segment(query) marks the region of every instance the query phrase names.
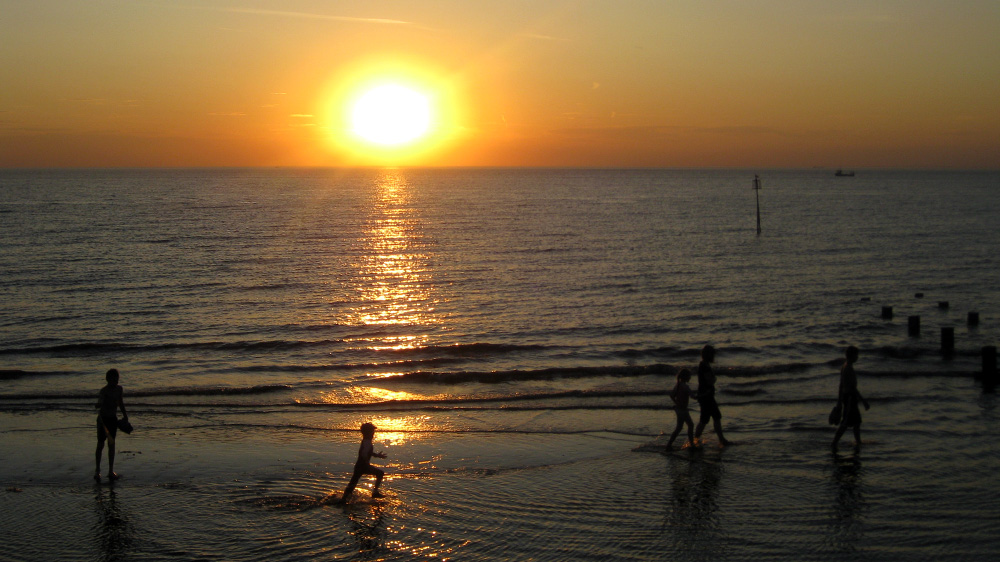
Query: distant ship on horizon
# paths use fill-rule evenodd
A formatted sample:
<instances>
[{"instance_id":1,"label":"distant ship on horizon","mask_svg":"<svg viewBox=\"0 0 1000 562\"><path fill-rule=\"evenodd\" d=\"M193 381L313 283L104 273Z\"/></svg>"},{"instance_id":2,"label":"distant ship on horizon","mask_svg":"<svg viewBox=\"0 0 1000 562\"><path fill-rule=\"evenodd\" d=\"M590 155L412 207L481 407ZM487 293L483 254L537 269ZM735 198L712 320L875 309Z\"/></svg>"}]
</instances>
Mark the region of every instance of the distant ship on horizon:
<instances>
[{"instance_id":1,"label":"distant ship on horizon","mask_svg":"<svg viewBox=\"0 0 1000 562\"><path fill-rule=\"evenodd\" d=\"M854 171L845 171L841 169L837 169L835 173L835 176L840 177L852 177L855 175Z\"/></svg>"}]
</instances>

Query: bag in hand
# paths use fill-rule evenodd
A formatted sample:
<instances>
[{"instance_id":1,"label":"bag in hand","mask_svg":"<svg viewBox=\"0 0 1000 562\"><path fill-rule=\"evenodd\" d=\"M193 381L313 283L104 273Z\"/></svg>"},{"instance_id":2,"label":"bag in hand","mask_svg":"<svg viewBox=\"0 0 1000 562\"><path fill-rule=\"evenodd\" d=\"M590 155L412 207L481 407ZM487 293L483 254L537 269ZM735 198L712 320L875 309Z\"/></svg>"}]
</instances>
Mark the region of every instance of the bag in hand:
<instances>
[{"instance_id":1,"label":"bag in hand","mask_svg":"<svg viewBox=\"0 0 1000 562\"><path fill-rule=\"evenodd\" d=\"M130 435L133 431L133 427L130 423L127 418L122 418L117 420L117 424L118 430L123 432Z\"/></svg>"},{"instance_id":2,"label":"bag in hand","mask_svg":"<svg viewBox=\"0 0 1000 562\"><path fill-rule=\"evenodd\" d=\"M841 422L842 414L842 408L839 402L832 410L829 415L828 421L830 425L837 425Z\"/></svg>"}]
</instances>

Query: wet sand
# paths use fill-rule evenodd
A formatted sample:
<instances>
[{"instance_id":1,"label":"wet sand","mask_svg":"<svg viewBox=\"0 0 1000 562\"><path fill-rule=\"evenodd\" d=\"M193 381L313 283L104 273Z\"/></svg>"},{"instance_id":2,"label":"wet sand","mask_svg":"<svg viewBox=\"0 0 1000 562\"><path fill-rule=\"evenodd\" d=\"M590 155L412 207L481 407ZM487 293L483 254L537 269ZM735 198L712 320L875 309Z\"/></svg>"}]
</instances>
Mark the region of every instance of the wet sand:
<instances>
[{"instance_id":1,"label":"wet sand","mask_svg":"<svg viewBox=\"0 0 1000 562\"><path fill-rule=\"evenodd\" d=\"M956 436L951 447L930 446L917 431L871 431L859 452L846 443L836 456L828 450L832 429L821 426L781 432L730 426L735 446L719 449L710 433L704 450L666 455L632 450L665 437L601 432L566 434L442 433L395 440L388 448L386 499L372 500L367 478L347 507L332 504L348 480L358 441L349 433L291 430L264 435L255 431L153 430L120 438L116 469L123 477L116 484L93 484L93 438L60 415L34 414L33 430L7 431L1 443L0 500L7 555L11 560L48 559L75 560L111 559L344 560L435 558L462 560L534 559L709 560L728 559L840 560L989 559L1000 545L991 527L998 518L995 440Z\"/></svg>"}]
</instances>

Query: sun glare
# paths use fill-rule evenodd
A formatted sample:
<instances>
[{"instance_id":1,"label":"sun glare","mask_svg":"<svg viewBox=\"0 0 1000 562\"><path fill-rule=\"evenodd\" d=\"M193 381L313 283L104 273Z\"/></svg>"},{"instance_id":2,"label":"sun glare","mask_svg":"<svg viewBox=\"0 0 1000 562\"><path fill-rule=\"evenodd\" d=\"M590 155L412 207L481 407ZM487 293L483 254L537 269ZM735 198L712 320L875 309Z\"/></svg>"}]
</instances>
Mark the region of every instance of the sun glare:
<instances>
[{"instance_id":1,"label":"sun glare","mask_svg":"<svg viewBox=\"0 0 1000 562\"><path fill-rule=\"evenodd\" d=\"M384 84L366 91L358 98L351 109L351 128L356 135L367 141L384 146L397 146L414 142L424 137L430 129L431 117L430 102L426 96L410 88L395 84Z\"/></svg>"},{"instance_id":2,"label":"sun glare","mask_svg":"<svg viewBox=\"0 0 1000 562\"><path fill-rule=\"evenodd\" d=\"M461 78L423 62L398 58L386 59L376 57L357 60L337 70L324 89L318 92L317 120L327 123L325 140L334 155L331 162L340 165L385 166L391 167L429 165L436 163L465 137L467 128L461 125L465 120L466 107L463 83Z\"/></svg>"}]
</instances>

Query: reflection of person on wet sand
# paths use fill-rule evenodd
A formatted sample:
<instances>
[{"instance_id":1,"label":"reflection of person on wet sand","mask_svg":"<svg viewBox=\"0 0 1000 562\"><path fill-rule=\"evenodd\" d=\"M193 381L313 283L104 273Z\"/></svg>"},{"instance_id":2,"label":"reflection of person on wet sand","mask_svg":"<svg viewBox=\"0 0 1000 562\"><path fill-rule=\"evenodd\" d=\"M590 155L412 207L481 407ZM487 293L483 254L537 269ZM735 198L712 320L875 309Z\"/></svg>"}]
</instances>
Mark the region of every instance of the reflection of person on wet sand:
<instances>
[{"instance_id":1,"label":"reflection of person on wet sand","mask_svg":"<svg viewBox=\"0 0 1000 562\"><path fill-rule=\"evenodd\" d=\"M386 525L385 506L376 504L369 509L354 512L350 514L351 536L360 559L384 559L379 556L387 551L386 540Z\"/></svg>"},{"instance_id":2,"label":"reflection of person on wet sand","mask_svg":"<svg viewBox=\"0 0 1000 562\"><path fill-rule=\"evenodd\" d=\"M855 456L844 456L834 453L834 463L833 480L835 496L829 524L831 546L839 552L857 554L858 542L864 537L865 517L868 507L865 497L862 477L863 473L860 460Z\"/></svg>"},{"instance_id":3,"label":"reflection of person on wet sand","mask_svg":"<svg viewBox=\"0 0 1000 562\"><path fill-rule=\"evenodd\" d=\"M116 501L116 494L113 488L106 491L102 488L98 488L96 503L100 518L100 524L94 527L97 546L103 555L99 560L121 560L128 559L134 544L134 530L129 521L128 514Z\"/></svg>"},{"instance_id":4,"label":"reflection of person on wet sand","mask_svg":"<svg viewBox=\"0 0 1000 562\"><path fill-rule=\"evenodd\" d=\"M678 552L698 552L698 559L717 560L724 558L726 528L719 523L719 492L723 471L722 465L712 463L688 462L677 463L671 462L669 468L672 478L663 526L663 531L674 535Z\"/></svg>"},{"instance_id":5,"label":"reflection of person on wet sand","mask_svg":"<svg viewBox=\"0 0 1000 562\"><path fill-rule=\"evenodd\" d=\"M101 388L96 406L99 410L97 421L97 435L95 480L100 481L100 471L102 451L106 440L108 441L108 479L113 481L119 477L114 471L115 441L118 428L117 412L119 408L126 421L128 417L123 401L123 388L119 384L119 372L112 368L106 372L107 385Z\"/></svg>"},{"instance_id":6,"label":"reflection of person on wet sand","mask_svg":"<svg viewBox=\"0 0 1000 562\"><path fill-rule=\"evenodd\" d=\"M372 493L372 497L379 498L384 496L379 490L384 474L383 470L370 464L370 460L372 456L383 459L387 456L382 452L374 452L372 440L374 436L376 428L373 424L365 422L360 428L363 437L352 477L340 501L345 503L352 494L361 476L368 474L375 475L376 481Z\"/></svg>"},{"instance_id":7,"label":"reflection of person on wet sand","mask_svg":"<svg viewBox=\"0 0 1000 562\"><path fill-rule=\"evenodd\" d=\"M713 426L720 444L724 446L731 443L724 438L721 423L721 413L715 398L715 384L716 378L710 366L715 357L715 350L711 345L705 345L702 350L701 355L702 359L698 368L698 381L697 398L701 411L700 420L695 431L695 438L700 439L703 431L709 420L713 420Z\"/></svg>"},{"instance_id":8,"label":"reflection of person on wet sand","mask_svg":"<svg viewBox=\"0 0 1000 562\"><path fill-rule=\"evenodd\" d=\"M870 408L869 404L862 396L857 387L857 376L852 365L858 360L859 352L857 347L851 346L846 349L846 359L841 371L838 398L838 403L842 417L831 447L836 450L840 439L848 427L853 427L856 447L861 445L860 428L862 420L860 411L859 403L863 403L866 411Z\"/></svg>"},{"instance_id":9,"label":"reflection of person on wet sand","mask_svg":"<svg viewBox=\"0 0 1000 562\"><path fill-rule=\"evenodd\" d=\"M674 402L674 407L677 419L677 425L670 438L667 445L667 449L671 450L674 442L685 424L687 425L689 439L687 444L689 447L694 446L693 421L688 410L688 406L691 393L688 383L691 378L690 370L682 369L677 375L677 381L670 393L670 397Z\"/></svg>"}]
</instances>

